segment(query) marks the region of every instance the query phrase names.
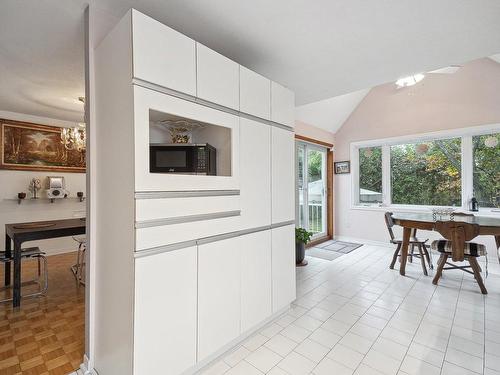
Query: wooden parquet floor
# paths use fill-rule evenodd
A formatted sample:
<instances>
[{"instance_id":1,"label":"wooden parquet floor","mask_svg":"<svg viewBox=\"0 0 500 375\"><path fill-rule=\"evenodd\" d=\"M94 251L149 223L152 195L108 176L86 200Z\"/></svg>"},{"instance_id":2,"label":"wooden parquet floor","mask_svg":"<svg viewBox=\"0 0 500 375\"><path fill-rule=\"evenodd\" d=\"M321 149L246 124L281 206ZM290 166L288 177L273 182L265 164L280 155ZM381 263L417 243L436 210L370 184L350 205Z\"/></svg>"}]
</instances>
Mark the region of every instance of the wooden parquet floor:
<instances>
[{"instance_id":1,"label":"wooden parquet floor","mask_svg":"<svg viewBox=\"0 0 500 375\"><path fill-rule=\"evenodd\" d=\"M77 369L82 362L84 353L84 316L85 290L84 286L78 286L73 275L70 270L70 266L75 263L77 253L67 253L48 257L49 283L49 288L45 296L39 297L23 298L20 308L13 310L11 302L0 303L0 375L18 374L35 375L66 375ZM29 280L36 276L36 261L23 261L23 280ZM30 285L23 288L22 294L35 290L38 285ZM0 282L3 287L4 273L3 266L0 266ZM11 295L11 291L0 291L0 298Z\"/></svg>"}]
</instances>

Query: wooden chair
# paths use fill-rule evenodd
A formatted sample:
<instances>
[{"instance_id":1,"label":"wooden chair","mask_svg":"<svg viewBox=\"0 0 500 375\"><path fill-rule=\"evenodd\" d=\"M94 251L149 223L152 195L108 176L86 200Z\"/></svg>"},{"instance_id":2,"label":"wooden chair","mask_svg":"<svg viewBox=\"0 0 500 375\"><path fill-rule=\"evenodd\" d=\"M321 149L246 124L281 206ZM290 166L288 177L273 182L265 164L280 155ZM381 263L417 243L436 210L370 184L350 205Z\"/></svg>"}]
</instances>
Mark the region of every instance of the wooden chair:
<instances>
[{"instance_id":1,"label":"wooden chair","mask_svg":"<svg viewBox=\"0 0 500 375\"><path fill-rule=\"evenodd\" d=\"M432 284L437 285L444 269L458 269L473 274L481 290L482 294L488 294L480 274L481 270L476 258L480 256L487 256L486 247L480 243L468 242L479 234L479 224L467 223L468 222L449 220L451 221L437 221L435 228L445 239L432 241L431 248L441 253L438 263L437 270ZM448 262L450 255L453 262L460 262L467 260L470 266L459 266ZM474 216L467 214L456 214L453 216ZM471 267L472 271L466 269ZM446 263L449 267L445 267Z\"/></svg>"},{"instance_id":2,"label":"wooden chair","mask_svg":"<svg viewBox=\"0 0 500 375\"><path fill-rule=\"evenodd\" d=\"M427 277L428 273L425 263L426 259L430 269L433 269L432 261L429 253L426 247L426 243L428 239L424 240L420 240L413 235L410 239L409 246L411 247L408 255L411 263L414 255L420 258L423 272ZM395 238L395 236L392 228L395 225L392 216L393 212L385 212L385 220L390 237L390 242L397 245L396 249L394 253L392 261L390 265L390 269L394 269L394 266L399 255L402 247L403 240L399 238ZM419 251L419 255L415 255L414 251L415 245Z\"/></svg>"}]
</instances>

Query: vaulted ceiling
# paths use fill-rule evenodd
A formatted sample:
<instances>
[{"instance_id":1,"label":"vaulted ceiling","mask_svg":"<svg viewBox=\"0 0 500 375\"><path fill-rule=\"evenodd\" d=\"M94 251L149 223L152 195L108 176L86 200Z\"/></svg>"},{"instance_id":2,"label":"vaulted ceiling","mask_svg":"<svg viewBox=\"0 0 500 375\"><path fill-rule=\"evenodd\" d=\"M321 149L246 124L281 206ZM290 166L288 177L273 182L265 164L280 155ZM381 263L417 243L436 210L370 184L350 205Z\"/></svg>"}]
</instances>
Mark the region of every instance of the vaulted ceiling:
<instances>
[{"instance_id":1,"label":"vaulted ceiling","mask_svg":"<svg viewBox=\"0 0 500 375\"><path fill-rule=\"evenodd\" d=\"M364 0L272 0L209 0L90 0L96 41L100 40L129 9L133 7L163 22L242 64L291 88L297 93L297 105L303 105L374 86L412 73L431 70L500 52L500 2L493 0L474 1L466 0L388 0L368 2ZM74 100L83 93L83 10L86 2L79 0L3 0L0 4L0 110L8 110L78 121L81 117L81 105Z\"/></svg>"}]
</instances>

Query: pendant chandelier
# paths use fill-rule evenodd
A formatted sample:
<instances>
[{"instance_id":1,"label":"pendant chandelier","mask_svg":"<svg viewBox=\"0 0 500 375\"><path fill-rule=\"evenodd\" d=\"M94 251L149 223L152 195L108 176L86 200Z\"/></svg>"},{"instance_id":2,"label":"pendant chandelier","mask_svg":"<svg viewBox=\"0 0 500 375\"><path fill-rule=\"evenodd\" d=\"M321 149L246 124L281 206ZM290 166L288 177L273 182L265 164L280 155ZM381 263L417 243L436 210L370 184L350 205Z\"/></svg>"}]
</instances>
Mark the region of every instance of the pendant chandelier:
<instances>
[{"instance_id":1,"label":"pendant chandelier","mask_svg":"<svg viewBox=\"0 0 500 375\"><path fill-rule=\"evenodd\" d=\"M73 151L77 151L83 153L86 151L86 134L85 123L78 123L78 125L73 128L61 128L60 138L61 143L65 148L66 150ZM85 105L85 97L80 97L77 99Z\"/></svg>"}]
</instances>

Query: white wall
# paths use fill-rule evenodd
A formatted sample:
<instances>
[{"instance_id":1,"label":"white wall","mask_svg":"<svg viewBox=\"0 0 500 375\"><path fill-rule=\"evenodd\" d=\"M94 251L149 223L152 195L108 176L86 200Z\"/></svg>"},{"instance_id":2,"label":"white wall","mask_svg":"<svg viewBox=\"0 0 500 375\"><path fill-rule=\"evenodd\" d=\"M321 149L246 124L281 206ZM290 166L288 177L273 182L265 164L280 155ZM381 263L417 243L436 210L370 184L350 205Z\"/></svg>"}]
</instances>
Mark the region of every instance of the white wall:
<instances>
[{"instance_id":1,"label":"white wall","mask_svg":"<svg viewBox=\"0 0 500 375\"><path fill-rule=\"evenodd\" d=\"M86 192L86 173L63 173L59 172L0 170L0 235L2 242L5 235L5 224L21 222L60 219L85 216L85 202L80 203L77 199L56 201L52 203L46 200L34 201L24 200L20 206L15 199L18 192L27 192L27 197L31 197L28 189L29 181L34 177L45 179L48 176L64 176L67 188L70 192L70 196L76 197L76 191ZM77 247L75 241L70 238L52 239L25 243L24 246L38 246L49 255L71 251L75 251ZM4 111L0 111L0 118L21 121L31 122L44 125L65 126L74 126L74 123L58 120ZM39 196L46 197L46 190L41 190Z\"/></svg>"}]
</instances>

